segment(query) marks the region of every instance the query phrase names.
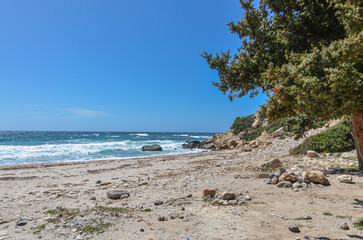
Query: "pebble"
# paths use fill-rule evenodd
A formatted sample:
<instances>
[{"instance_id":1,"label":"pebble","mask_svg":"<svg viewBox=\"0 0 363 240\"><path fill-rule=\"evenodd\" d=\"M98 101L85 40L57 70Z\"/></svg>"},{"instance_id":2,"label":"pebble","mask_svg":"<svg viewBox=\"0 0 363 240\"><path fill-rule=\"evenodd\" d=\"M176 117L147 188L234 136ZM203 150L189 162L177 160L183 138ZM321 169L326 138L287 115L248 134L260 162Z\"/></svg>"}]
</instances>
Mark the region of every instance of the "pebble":
<instances>
[{"instance_id":1,"label":"pebble","mask_svg":"<svg viewBox=\"0 0 363 240\"><path fill-rule=\"evenodd\" d=\"M158 221L166 221L168 219L163 216L159 216L158 219Z\"/></svg>"},{"instance_id":2,"label":"pebble","mask_svg":"<svg viewBox=\"0 0 363 240\"><path fill-rule=\"evenodd\" d=\"M349 230L350 229L347 223L344 223L340 225L340 228L344 230Z\"/></svg>"},{"instance_id":3,"label":"pebble","mask_svg":"<svg viewBox=\"0 0 363 240\"><path fill-rule=\"evenodd\" d=\"M84 240L84 238L80 235L79 234L76 238L76 240Z\"/></svg>"},{"instance_id":4,"label":"pebble","mask_svg":"<svg viewBox=\"0 0 363 240\"><path fill-rule=\"evenodd\" d=\"M204 189L203 192L203 196L205 197L210 196L211 197L215 196L215 195L217 191L214 189Z\"/></svg>"},{"instance_id":5,"label":"pebble","mask_svg":"<svg viewBox=\"0 0 363 240\"><path fill-rule=\"evenodd\" d=\"M283 188L281 187L287 188L291 188L292 186L291 182L287 181L281 181L283 182L279 182L277 185L278 188Z\"/></svg>"},{"instance_id":6,"label":"pebble","mask_svg":"<svg viewBox=\"0 0 363 240\"><path fill-rule=\"evenodd\" d=\"M300 232L300 230L297 226L293 225L291 225L288 227L291 232L298 233Z\"/></svg>"},{"instance_id":7,"label":"pebble","mask_svg":"<svg viewBox=\"0 0 363 240\"><path fill-rule=\"evenodd\" d=\"M95 196L91 196L90 199L91 200L96 200L96 197Z\"/></svg>"},{"instance_id":8,"label":"pebble","mask_svg":"<svg viewBox=\"0 0 363 240\"><path fill-rule=\"evenodd\" d=\"M232 200L236 199L236 194L234 193L224 192L221 197L223 200Z\"/></svg>"},{"instance_id":9,"label":"pebble","mask_svg":"<svg viewBox=\"0 0 363 240\"><path fill-rule=\"evenodd\" d=\"M253 199L251 197L247 195L247 196L244 197L245 200L251 201Z\"/></svg>"},{"instance_id":10,"label":"pebble","mask_svg":"<svg viewBox=\"0 0 363 240\"><path fill-rule=\"evenodd\" d=\"M96 183L97 184L101 184L103 182L101 180L97 180Z\"/></svg>"},{"instance_id":11,"label":"pebble","mask_svg":"<svg viewBox=\"0 0 363 240\"><path fill-rule=\"evenodd\" d=\"M155 202L154 200L154 205L157 206L164 204L162 203L164 202L160 200L156 200Z\"/></svg>"},{"instance_id":12,"label":"pebble","mask_svg":"<svg viewBox=\"0 0 363 240\"><path fill-rule=\"evenodd\" d=\"M16 226L23 226L27 224L27 222L25 221L20 221L16 223Z\"/></svg>"}]
</instances>

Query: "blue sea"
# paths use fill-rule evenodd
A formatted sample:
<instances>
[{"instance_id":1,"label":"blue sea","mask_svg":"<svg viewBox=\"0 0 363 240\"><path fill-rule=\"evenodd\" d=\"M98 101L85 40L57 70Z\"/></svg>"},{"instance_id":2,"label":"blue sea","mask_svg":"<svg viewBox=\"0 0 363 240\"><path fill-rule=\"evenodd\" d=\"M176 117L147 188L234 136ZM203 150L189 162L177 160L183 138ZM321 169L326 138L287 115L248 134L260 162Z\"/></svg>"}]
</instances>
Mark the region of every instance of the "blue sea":
<instances>
[{"instance_id":1,"label":"blue sea","mask_svg":"<svg viewBox=\"0 0 363 240\"><path fill-rule=\"evenodd\" d=\"M182 149L182 144L188 141L192 141L196 140L201 141L212 137L214 133L176 133L136 132L42 132L14 131L0 131L0 165L33 163L56 162L85 161L89 160L129 158L165 154L188 154L201 152L201 150L190 150ZM157 144L163 148L163 152L141 152L142 146Z\"/></svg>"}]
</instances>

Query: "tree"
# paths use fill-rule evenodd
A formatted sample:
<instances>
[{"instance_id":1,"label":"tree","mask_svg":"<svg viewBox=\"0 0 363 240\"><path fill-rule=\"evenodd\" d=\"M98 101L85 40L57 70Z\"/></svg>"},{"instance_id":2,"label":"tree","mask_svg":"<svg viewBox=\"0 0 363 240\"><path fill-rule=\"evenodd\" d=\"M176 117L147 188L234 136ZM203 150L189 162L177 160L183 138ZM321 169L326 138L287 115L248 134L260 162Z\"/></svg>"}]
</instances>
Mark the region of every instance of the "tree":
<instances>
[{"instance_id":1,"label":"tree","mask_svg":"<svg viewBox=\"0 0 363 240\"><path fill-rule=\"evenodd\" d=\"M231 55L230 50L215 55L204 52L202 56L206 59L211 69L217 70L220 82L212 82L224 94L228 93L230 100L248 95L252 98L261 92L268 96L268 101L262 107L268 119L273 120L287 118L291 130L295 133L297 137L301 137L307 130L319 127L328 121L350 115L351 121L351 130L355 143L358 155L359 168L363 173L363 31L363 26L361 0L261 0L257 7L253 5L252 0L240 0L241 6L244 11L244 15L240 21L228 23L231 32L238 35L242 43L236 54Z\"/></svg>"}]
</instances>

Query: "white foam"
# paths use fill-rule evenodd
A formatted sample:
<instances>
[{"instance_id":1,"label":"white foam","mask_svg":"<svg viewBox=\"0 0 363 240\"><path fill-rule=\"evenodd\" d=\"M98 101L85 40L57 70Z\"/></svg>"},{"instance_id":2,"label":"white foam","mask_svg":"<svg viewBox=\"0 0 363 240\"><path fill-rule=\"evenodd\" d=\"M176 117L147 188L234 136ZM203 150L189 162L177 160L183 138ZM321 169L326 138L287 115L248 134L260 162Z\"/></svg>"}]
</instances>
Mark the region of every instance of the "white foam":
<instances>
[{"instance_id":1,"label":"white foam","mask_svg":"<svg viewBox=\"0 0 363 240\"><path fill-rule=\"evenodd\" d=\"M136 136L140 136L145 137L150 136L146 133L134 133L136 134L131 134L129 135Z\"/></svg>"},{"instance_id":2,"label":"white foam","mask_svg":"<svg viewBox=\"0 0 363 240\"><path fill-rule=\"evenodd\" d=\"M192 138L200 139L201 138L210 138L210 136L189 136Z\"/></svg>"},{"instance_id":3,"label":"white foam","mask_svg":"<svg viewBox=\"0 0 363 240\"><path fill-rule=\"evenodd\" d=\"M189 135L187 134L175 134L172 136L178 136L187 137Z\"/></svg>"}]
</instances>

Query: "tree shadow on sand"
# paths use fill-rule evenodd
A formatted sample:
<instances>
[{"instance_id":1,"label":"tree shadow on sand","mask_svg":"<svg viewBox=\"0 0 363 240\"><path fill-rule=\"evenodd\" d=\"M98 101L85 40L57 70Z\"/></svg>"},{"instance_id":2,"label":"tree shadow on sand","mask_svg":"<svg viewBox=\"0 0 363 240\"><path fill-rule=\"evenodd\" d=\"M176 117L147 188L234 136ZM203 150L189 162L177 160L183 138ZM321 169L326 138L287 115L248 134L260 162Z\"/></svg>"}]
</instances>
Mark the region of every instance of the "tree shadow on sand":
<instances>
[{"instance_id":1,"label":"tree shadow on sand","mask_svg":"<svg viewBox=\"0 0 363 240\"><path fill-rule=\"evenodd\" d=\"M317 237L305 236L304 239L309 240L353 240L351 239L359 240L363 240L363 236L357 235L346 235L350 238L345 238L333 239L326 237Z\"/></svg>"}]
</instances>

